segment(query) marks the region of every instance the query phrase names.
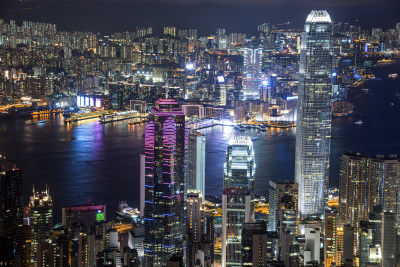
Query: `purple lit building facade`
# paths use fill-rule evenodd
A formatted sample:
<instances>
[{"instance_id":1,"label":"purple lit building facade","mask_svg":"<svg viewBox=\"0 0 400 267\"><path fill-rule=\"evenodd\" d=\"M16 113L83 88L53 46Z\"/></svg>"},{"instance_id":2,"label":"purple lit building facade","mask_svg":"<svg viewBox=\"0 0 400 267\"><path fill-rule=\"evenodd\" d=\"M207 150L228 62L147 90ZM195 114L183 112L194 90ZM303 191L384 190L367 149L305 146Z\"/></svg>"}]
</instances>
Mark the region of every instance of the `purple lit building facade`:
<instances>
[{"instance_id":1,"label":"purple lit building facade","mask_svg":"<svg viewBox=\"0 0 400 267\"><path fill-rule=\"evenodd\" d=\"M143 164L145 168L144 175L144 207L145 229L145 245L144 266L165 266L173 255L183 256L185 247L184 222L184 204L185 180L187 164L186 155L187 142L188 138L187 130L185 126L185 116L176 101L171 99L158 99L154 107L150 112L150 118L145 130L145 163Z\"/></svg>"}]
</instances>

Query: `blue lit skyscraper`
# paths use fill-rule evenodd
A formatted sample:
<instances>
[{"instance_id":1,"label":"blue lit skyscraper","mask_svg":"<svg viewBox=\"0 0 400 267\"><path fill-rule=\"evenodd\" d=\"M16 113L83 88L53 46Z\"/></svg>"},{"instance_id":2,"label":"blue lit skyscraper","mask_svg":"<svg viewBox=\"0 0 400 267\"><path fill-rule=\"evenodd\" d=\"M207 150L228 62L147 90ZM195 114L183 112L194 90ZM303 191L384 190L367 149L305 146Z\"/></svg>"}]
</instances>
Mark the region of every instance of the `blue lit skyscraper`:
<instances>
[{"instance_id":1,"label":"blue lit skyscraper","mask_svg":"<svg viewBox=\"0 0 400 267\"><path fill-rule=\"evenodd\" d=\"M331 20L329 14L325 11L312 11L307 18L303 34L301 48L300 64L299 87L299 95L297 121L295 172L295 177L296 181L299 185L299 212L301 217L316 216L320 216L324 214L325 192L328 182L328 175L329 163L332 109L331 105L332 87L331 79L332 75L332 41Z\"/></svg>"}]
</instances>

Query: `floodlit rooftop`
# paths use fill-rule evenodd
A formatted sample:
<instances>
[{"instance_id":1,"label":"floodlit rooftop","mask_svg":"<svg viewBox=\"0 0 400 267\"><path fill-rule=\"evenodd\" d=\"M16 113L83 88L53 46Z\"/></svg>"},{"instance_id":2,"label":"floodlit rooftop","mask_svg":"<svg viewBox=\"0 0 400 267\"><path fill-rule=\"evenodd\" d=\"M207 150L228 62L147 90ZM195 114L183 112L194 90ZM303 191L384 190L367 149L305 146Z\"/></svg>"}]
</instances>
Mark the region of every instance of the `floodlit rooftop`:
<instances>
[{"instance_id":1,"label":"floodlit rooftop","mask_svg":"<svg viewBox=\"0 0 400 267\"><path fill-rule=\"evenodd\" d=\"M330 23L332 22L330 16L326 10L315 10L311 11L307 18L306 23L322 22L326 22Z\"/></svg>"}]
</instances>

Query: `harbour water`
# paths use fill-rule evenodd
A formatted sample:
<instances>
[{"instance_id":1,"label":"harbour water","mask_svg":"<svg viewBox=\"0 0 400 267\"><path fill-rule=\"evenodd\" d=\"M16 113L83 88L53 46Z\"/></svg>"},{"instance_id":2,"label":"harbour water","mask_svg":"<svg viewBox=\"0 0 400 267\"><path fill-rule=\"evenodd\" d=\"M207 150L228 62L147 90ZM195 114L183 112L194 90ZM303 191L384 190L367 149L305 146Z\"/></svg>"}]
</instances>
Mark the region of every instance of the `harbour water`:
<instances>
[{"instance_id":1,"label":"harbour water","mask_svg":"<svg viewBox=\"0 0 400 267\"><path fill-rule=\"evenodd\" d=\"M144 124L129 125L127 120L104 124L98 123L98 119L83 121L73 124L64 124L61 114L54 114L32 119L14 119L0 122L0 153L15 161L23 173L23 185L26 202L32 191L32 184L38 190L44 190L47 183L54 201L55 222L61 221L61 205L82 204L88 196L94 202L107 204L107 217L112 218L120 200L126 200L131 206L139 207L139 154L144 151ZM374 75L382 80L368 81L363 87L371 89L369 94L355 93L350 98L358 111L362 112L363 116L333 119L330 168L330 186L339 186L338 175L339 158L341 154L350 150L357 151L368 155L383 154L400 154L400 79L388 79L388 73L400 73L400 64L377 68ZM256 173L256 194L268 196L268 181L272 179L293 179L294 167L295 129L271 129L267 132L259 134L254 130L239 132L228 126L217 126L200 130L207 137L206 154L206 193L220 197L222 190L223 165L228 141L232 134L248 134L253 138L257 168ZM362 124L354 124L361 119ZM36 123L41 120L47 120L43 123Z\"/></svg>"}]
</instances>

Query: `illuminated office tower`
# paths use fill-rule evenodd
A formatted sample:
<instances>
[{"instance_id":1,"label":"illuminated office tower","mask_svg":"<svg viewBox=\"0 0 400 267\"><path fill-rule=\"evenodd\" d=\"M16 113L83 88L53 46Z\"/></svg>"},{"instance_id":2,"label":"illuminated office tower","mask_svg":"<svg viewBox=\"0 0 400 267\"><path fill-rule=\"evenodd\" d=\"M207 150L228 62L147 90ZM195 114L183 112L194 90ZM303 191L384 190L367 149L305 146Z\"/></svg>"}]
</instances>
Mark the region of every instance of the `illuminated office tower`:
<instances>
[{"instance_id":1,"label":"illuminated office tower","mask_svg":"<svg viewBox=\"0 0 400 267\"><path fill-rule=\"evenodd\" d=\"M321 241L320 243L321 237L321 228L307 227L305 229L305 239L306 239L304 251L304 263L307 263L312 261L319 262L320 262L320 255Z\"/></svg>"},{"instance_id":2,"label":"illuminated office tower","mask_svg":"<svg viewBox=\"0 0 400 267\"><path fill-rule=\"evenodd\" d=\"M331 79L332 75L332 55L331 51L332 43L331 20L329 14L325 11L312 11L308 16L305 25L302 40L300 58L299 87L299 95L297 117L296 142L295 173L295 179L299 186L299 212L301 217L318 216L323 216L325 205L325 195L328 182L328 177L330 144L332 109L331 105L332 87Z\"/></svg>"},{"instance_id":3,"label":"illuminated office tower","mask_svg":"<svg viewBox=\"0 0 400 267\"><path fill-rule=\"evenodd\" d=\"M344 239L344 229L343 225L338 225L336 228L336 237L335 258L335 262L336 266L342 266L343 262L343 249L344 243L343 245Z\"/></svg>"},{"instance_id":4,"label":"illuminated office tower","mask_svg":"<svg viewBox=\"0 0 400 267\"><path fill-rule=\"evenodd\" d=\"M11 241L9 248L9 250L14 252L15 260L19 261L22 255L23 250L22 246L23 240L22 234L23 220L23 207L22 184L22 176L21 172L14 163L8 160L4 157L0 155L0 236ZM10 264L13 259L3 259L3 265L9 260ZM7 249L4 246L3 249Z\"/></svg>"},{"instance_id":5,"label":"illuminated office tower","mask_svg":"<svg viewBox=\"0 0 400 267\"><path fill-rule=\"evenodd\" d=\"M225 79L223 75L219 75L218 77L217 75L217 79L215 82L215 89L213 98L216 104L220 106L226 106L227 101L227 97L226 88Z\"/></svg>"},{"instance_id":6,"label":"illuminated office tower","mask_svg":"<svg viewBox=\"0 0 400 267\"><path fill-rule=\"evenodd\" d=\"M293 181L285 181L269 180L269 208L268 227L268 231L279 231L280 222L281 214L282 201L283 197L287 196L291 196L295 204L295 208L297 212L298 206L298 184Z\"/></svg>"},{"instance_id":7,"label":"illuminated office tower","mask_svg":"<svg viewBox=\"0 0 400 267\"><path fill-rule=\"evenodd\" d=\"M31 265L36 267L38 264L38 258L37 260L39 242L43 241L49 238L51 231L53 228L53 204L51 196L49 194L47 188L46 191L41 193L38 193L33 190L33 196L30 197L30 201L28 206L29 212L29 218L31 229Z\"/></svg>"},{"instance_id":8,"label":"illuminated office tower","mask_svg":"<svg viewBox=\"0 0 400 267\"><path fill-rule=\"evenodd\" d=\"M48 239L40 241L38 245L38 266L68 266L69 254L69 240L67 232L65 228L62 224L56 224L50 234ZM94 266L92 265L86 265L89 266Z\"/></svg>"},{"instance_id":9,"label":"illuminated office tower","mask_svg":"<svg viewBox=\"0 0 400 267\"><path fill-rule=\"evenodd\" d=\"M324 234L324 254L325 266L328 267L335 265L336 257L335 259L336 254L337 244L336 245L337 239L337 228L339 225L339 217L337 212L330 212L325 214L325 221L324 225L325 229Z\"/></svg>"},{"instance_id":10,"label":"illuminated office tower","mask_svg":"<svg viewBox=\"0 0 400 267\"><path fill-rule=\"evenodd\" d=\"M387 267L396 266L397 260L399 260L395 258L396 250L396 215L391 212L383 212L382 219L382 229L381 238L382 260L382 267Z\"/></svg>"},{"instance_id":11,"label":"illuminated office tower","mask_svg":"<svg viewBox=\"0 0 400 267\"><path fill-rule=\"evenodd\" d=\"M164 27L164 35L170 35L175 37L177 32L177 31L176 27Z\"/></svg>"},{"instance_id":12,"label":"illuminated office tower","mask_svg":"<svg viewBox=\"0 0 400 267\"><path fill-rule=\"evenodd\" d=\"M373 232L373 224L367 221L360 221L359 233L360 239L360 249L359 266L365 266L368 264L369 260L369 253L370 248L373 244L373 237L374 233Z\"/></svg>"},{"instance_id":13,"label":"illuminated office tower","mask_svg":"<svg viewBox=\"0 0 400 267\"><path fill-rule=\"evenodd\" d=\"M205 211L202 202L203 200L201 191L192 190L188 190L187 193L186 202L187 224L186 229L188 238L187 255L187 260L188 266L195 266L196 252L201 249L201 245L203 230L204 229L203 225L204 221L203 220Z\"/></svg>"},{"instance_id":14,"label":"illuminated office tower","mask_svg":"<svg viewBox=\"0 0 400 267\"><path fill-rule=\"evenodd\" d=\"M366 48L367 44L365 39L361 39L357 40L354 40L354 44L353 61L354 66L358 67L362 67L364 63L365 57Z\"/></svg>"},{"instance_id":15,"label":"illuminated office tower","mask_svg":"<svg viewBox=\"0 0 400 267\"><path fill-rule=\"evenodd\" d=\"M237 187L238 188L248 188L253 196L254 194L254 186L256 165L255 160L254 153L253 144L249 136L232 136L228 143L228 147L226 155L226 161L224 165L224 189Z\"/></svg>"},{"instance_id":16,"label":"illuminated office tower","mask_svg":"<svg viewBox=\"0 0 400 267\"><path fill-rule=\"evenodd\" d=\"M205 167L206 145L205 147L206 141L206 137L198 132L194 132L189 135L189 140L188 163L188 177L187 190L196 190L200 191L205 196Z\"/></svg>"},{"instance_id":17,"label":"illuminated office tower","mask_svg":"<svg viewBox=\"0 0 400 267\"><path fill-rule=\"evenodd\" d=\"M243 57L244 55L243 76L243 90L245 99L259 99L259 91L261 84L261 77L262 57L263 53L262 48L255 48L257 49L249 48L244 48L244 52Z\"/></svg>"},{"instance_id":18,"label":"illuminated office tower","mask_svg":"<svg viewBox=\"0 0 400 267\"><path fill-rule=\"evenodd\" d=\"M247 223L243 224L242 237L242 266L266 266L271 259L271 252L268 248L268 243L271 242L271 233L268 233L267 226L265 222L256 222L254 223Z\"/></svg>"},{"instance_id":19,"label":"illuminated office tower","mask_svg":"<svg viewBox=\"0 0 400 267\"><path fill-rule=\"evenodd\" d=\"M252 222L251 217L251 195L248 188L225 188L222 197L222 266L241 266L242 260L242 230L244 223L248 223Z\"/></svg>"},{"instance_id":20,"label":"illuminated office tower","mask_svg":"<svg viewBox=\"0 0 400 267\"><path fill-rule=\"evenodd\" d=\"M145 222L144 261L144 266L163 266L175 255L183 256L184 242L184 230L185 226L184 219L184 205L186 157L187 139L187 130L185 127L185 116L179 107L178 103L172 99L160 99L156 101L155 106L150 112L149 121L145 128L145 191L144 216Z\"/></svg>"}]
</instances>

